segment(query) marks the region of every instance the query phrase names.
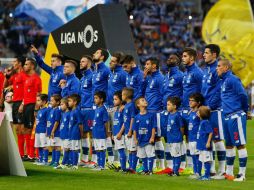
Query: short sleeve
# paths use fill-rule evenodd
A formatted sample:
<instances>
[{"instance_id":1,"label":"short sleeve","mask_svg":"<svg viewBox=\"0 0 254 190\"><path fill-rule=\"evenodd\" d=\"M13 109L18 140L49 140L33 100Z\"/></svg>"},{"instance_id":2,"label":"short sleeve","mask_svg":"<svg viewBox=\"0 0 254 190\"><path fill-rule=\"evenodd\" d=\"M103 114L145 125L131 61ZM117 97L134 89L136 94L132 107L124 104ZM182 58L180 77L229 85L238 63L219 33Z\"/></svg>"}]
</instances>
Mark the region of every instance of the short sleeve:
<instances>
[{"instance_id":1,"label":"short sleeve","mask_svg":"<svg viewBox=\"0 0 254 190\"><path fill-rule=\"evenodd\" d=\"M104 109L103 112L103 121L104 123L108 121L109 121L108 111L107 113L106 109Z\"/></svg>"},{"instance_id":2,"label":"short sleeve","mask_svg":"<svg viewBox=\"0 0 254 190\"><path fill-rule=\"evenodd\" d=\"M56 121L60 122L61 118L61 111L58 107L55 114L55 121Z\"/></svg>"}]
</instances>

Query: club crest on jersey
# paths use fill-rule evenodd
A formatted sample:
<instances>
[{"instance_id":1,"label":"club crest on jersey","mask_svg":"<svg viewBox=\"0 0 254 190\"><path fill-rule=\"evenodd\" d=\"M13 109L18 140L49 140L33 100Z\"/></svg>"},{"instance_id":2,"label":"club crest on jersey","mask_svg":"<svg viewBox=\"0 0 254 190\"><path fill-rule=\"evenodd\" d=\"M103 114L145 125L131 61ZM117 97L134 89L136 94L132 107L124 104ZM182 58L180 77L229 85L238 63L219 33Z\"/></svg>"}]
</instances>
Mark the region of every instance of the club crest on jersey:
<instances>
[{"instance_id":1,"label":"club crest on jersey","mask_svg":"<svg viewBox=\"0 0 254 190\"><path fill-rule=\"evenodd\" d=\"M149 124L149 120L146 120L146 124Z\"/></svg>"},{"instance_id":2,"label":"club crest on jersey","mask_svg":"<svg viewBox=\"0 0 254 190\"><path fill-rule=\"evenodd\" d=\"M99 117L99 113L98 114L97 112L96 117Z\"/></svg>"},{"instance_id":3,"label":"club crest on jersey","mask_svg":"<svg viewBox=\"0 0 254 190\"><path fill-rule=\"evenodd\" d=\"M172 126L174 124L174 120L172 120L170 122Z\"/></svg>"}]
</instances>

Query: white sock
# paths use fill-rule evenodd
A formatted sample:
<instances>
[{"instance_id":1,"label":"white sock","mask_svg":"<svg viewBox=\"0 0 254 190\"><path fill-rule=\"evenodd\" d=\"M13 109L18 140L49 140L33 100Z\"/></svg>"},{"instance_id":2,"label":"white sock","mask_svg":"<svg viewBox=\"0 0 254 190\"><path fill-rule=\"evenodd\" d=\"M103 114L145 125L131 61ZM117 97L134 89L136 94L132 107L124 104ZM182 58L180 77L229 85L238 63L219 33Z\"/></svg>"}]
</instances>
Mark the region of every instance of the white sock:
<instances>
[{"instance_id":1,"label":"white sock","mask_svg":"<svg viewBox=\"0 0 254 190\"><path fill-rule=\"evenodd\" d=\"M244 158L247 159L248 155L247 153L247 149L246 148L238 150L239 161ZM246 166L245 167L241 167L240 165L239 170L239 174L242 174L244 177L246 173ZM245 163L246 164L247 160Z\"/></svg>"},{"instance_id":2,"label":"white sock","mask_svg":"<svg viewBox=\"0 0 254 190\"><path fill-rule=\"evenodd\" d=\"M226 158L225 160L218 161L218 173L222 174L225 173L226 162ZM216 152L219 151L223 151L227 152L226 151L225 145L223 141L220 141L215 143L215 148Z\"/></svg>"},{"instance_id":3,"label":"white sock","mask_svg":"<svg viewBox=\"0 0 254 190\"><path fill-rule=\"evenodd\" d=\"M88 154L84 154L83 152L82 156L82 160L86 162L90 161L89 160L89 155L88 157L89 153L90 142L88 138L84 138L86 139L82 139L82 147L87 148L88 148Z\"/></svg>"},{"instance_id":4,"label":"white sock","mask_svg":"<svg viewBox=\"0 0 254 190\"><path fill-rule=\"evenodd\" d=\"M236 156L236 152L234 148L232 149L226 149L226 157L235 157ZM233 171L234 165L227 165L226 168L226 174L228 175L232 175L233 176L234 175Z\"/></svg>"}]
</instances>

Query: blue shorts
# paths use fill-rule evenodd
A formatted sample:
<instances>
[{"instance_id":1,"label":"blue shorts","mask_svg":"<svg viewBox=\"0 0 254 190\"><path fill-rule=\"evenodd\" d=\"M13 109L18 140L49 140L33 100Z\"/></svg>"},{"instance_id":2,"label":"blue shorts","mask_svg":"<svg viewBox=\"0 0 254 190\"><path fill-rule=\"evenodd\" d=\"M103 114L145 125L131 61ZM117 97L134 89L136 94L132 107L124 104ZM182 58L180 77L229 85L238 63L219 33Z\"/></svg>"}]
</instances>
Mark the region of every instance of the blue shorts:
<instances>
[{"instance_id":1,"label":"blue shorts","mask_svg":"<svg viewBox=\"0 0 254 190\"><path fill-rule=\"evenodd\" d=\"M226 145L227 146L236 146L245 145L246 143L246 125L247 117L245 112L241 111L239 112L238 112L225 116L224 123L224 134Z\"/></svg>"},{"instance_id":2,"label":"blue shorts","mask_svg":"<svg viewBox=\"0 0 254 190\"><path fill-rule=\"evenodd\" d=\"M93 122L94 118L95 110L88 108L81 108L81 114L83 122L82 121L83 125L83 128L84 132L88 132L92 130Z\"/></svg>"},{"instance_id":3,"label":"blue shorts","mask_svg":"<svg viewBox=\"0 0 254 190\"><path fill-rule=\"evenodd\" d=\"M224 140L224 132L223 127L222 112L218 110L213 110L215 111L211 111L210 120L211 126L212 124L213 132L213 140Z\"/></svg>"}]
</instances>

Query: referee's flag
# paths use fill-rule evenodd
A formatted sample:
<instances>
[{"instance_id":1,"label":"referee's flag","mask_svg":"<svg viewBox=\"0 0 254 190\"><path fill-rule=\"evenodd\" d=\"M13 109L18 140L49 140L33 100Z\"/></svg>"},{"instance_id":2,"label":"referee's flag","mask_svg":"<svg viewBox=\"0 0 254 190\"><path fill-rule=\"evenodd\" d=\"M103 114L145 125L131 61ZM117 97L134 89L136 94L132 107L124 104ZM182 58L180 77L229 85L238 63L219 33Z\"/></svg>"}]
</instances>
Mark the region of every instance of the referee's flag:
<instances>
[{"instance_id":1,"label":"referee's flag","mask_svg":"<svg viewBox=\"0 0 254 190\"><path fill-rule=\"evenodd\" d=\"M233 65L233 69L234 73L240 77L244 85L247 86L254 78L254 72L252 71L254 66L254 55L253 51L254 47L254 27L253 16L251 6L249 0L219 0L210 10L204 20L202 30L202 35L204 40L207 44L212 43L218 44L221 48L221 56L230 59Z\"/></svg>"}]
</instances>

